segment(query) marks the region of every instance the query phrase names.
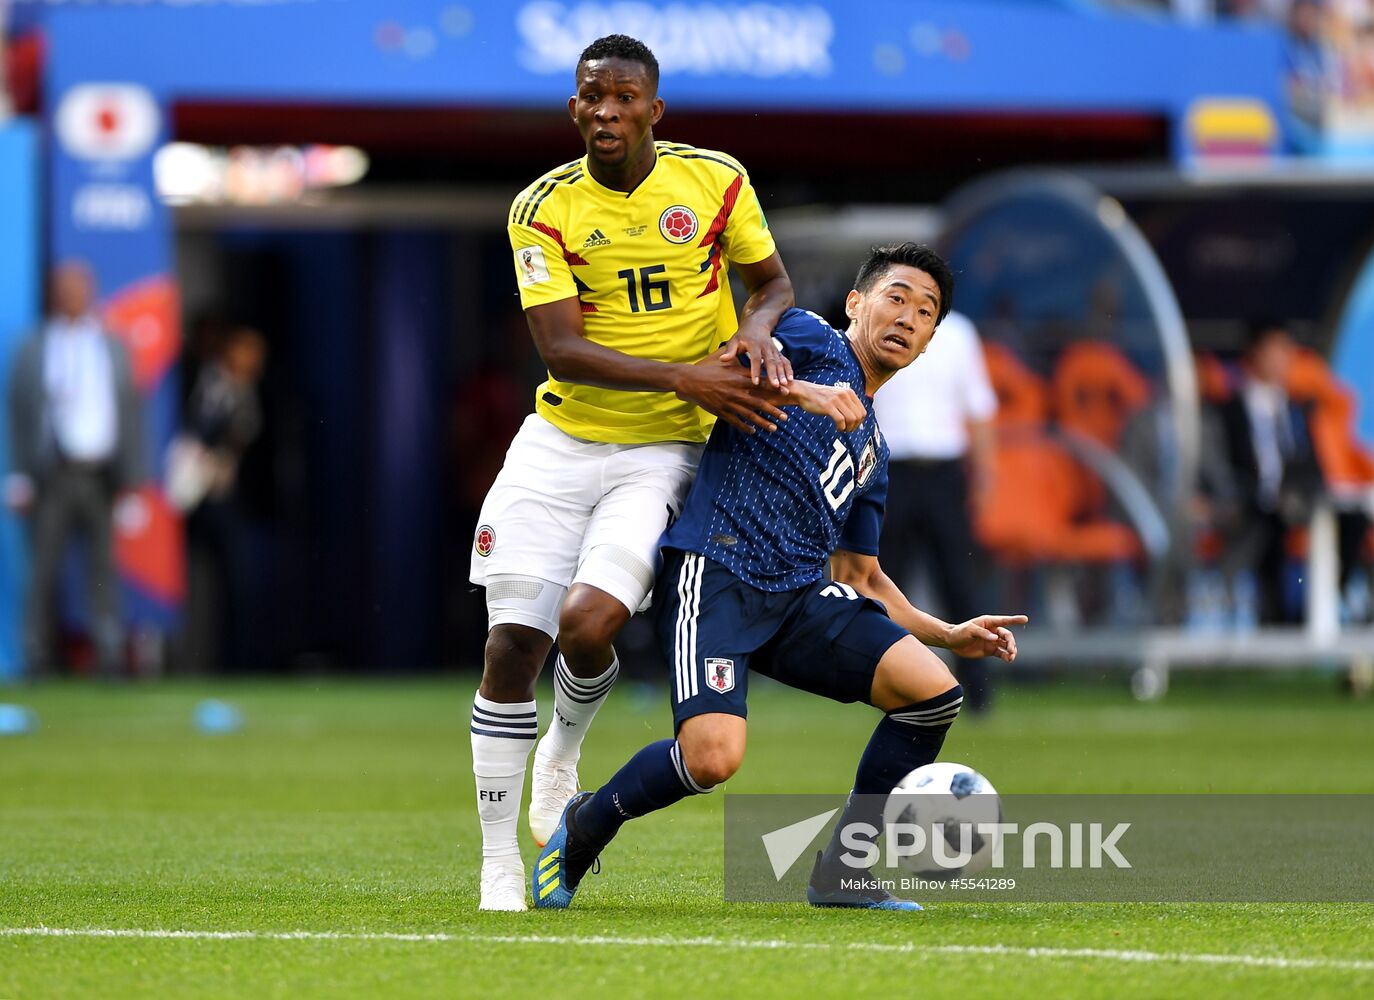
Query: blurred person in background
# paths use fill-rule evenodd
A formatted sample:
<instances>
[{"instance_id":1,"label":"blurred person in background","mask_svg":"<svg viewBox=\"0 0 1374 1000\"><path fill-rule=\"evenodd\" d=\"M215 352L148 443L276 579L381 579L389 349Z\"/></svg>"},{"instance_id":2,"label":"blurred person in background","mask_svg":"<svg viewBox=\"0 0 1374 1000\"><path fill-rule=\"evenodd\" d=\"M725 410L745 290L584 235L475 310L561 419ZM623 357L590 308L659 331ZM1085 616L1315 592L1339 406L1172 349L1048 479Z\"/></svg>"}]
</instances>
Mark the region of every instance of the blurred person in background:
<instances>
[{"instance_id":1,"label":"blurred person in background","mask_svg":"<svg viewBox=\"0 0 1374 1000\"><path fill-rule=\"evenodd\" d=\"M1252 323L1237 392L1221 409L1228 455L1239 498L1240 515L1235 534L1228 540L1227 560L1231 567L1253 571L1258 598L1258 618L1263 624L1299 621L1298 603L1285 600L1285 578L1288 530L1307 523L1324 487L1305 411L1290 399L1286 388L1296 346L1284 323L1265 320Z\"/></svg>"},{"instance_id":2,"label":"blurred person in background","mask_svg":"<svg viewBox=\"0 0 1374 1000\"><path fill-rule=\"evenodd\" d=\"M1178 482L1183 471L1176 425L1177 408L1171 394L1161 390L1149 404L1136 411L1125 423L1119 445L1119 456L1141 481L1173 535L1168 555L1151 584L1150 604L1160 624L1177 625L1186 622L1194 611L1200 543L1207 538L1234 534L1239 515L1237 489L1227 453L1227 439L1218 407L1204 399L1199 402L1199 458L1191 483ZM1178 497L1183 496L1183 509L1176 509Z\"/></svg>"},{"instance_id":3,"label":"blurred person in background","mask_svg":"<svg viewBox=\"0 0 1374 1000\"><path fill-rule=\"evenodd\" d=\"M57 579L68 542L79 535L86 543L90 628L99 670L109 676L120 668L123 637L119 614L113 535L116 498L139 483L142 463L140 414L130 359L124 345L108 333L95 312L96 296L92 273L83 262L67 262L53 269L49 285L49 316L39 331L21 346L13 369L9 397L14 468L5 481L5 502L30 519L33 557L24 632L26 658L30 672L42 676L56 666L51 642Z\"/></svg>"},{"instance_id":4,"label":"blurred person in background","mask_svg":"<svg viewBox=\"0 0 1374 1000\"><path fill-rule=\"evenodd\" d=\"M1288 36L1284 59L1284 68L1290 106L1297 115L1310 122L1321 122L1328 100L1340 96L1342 88L1340 65L1327 37L1325 28L1326 8L1322 0L1294 0L1288 12Z\"/></svg>"},{"instance_id":5,"label":"blurred person in background","mask_svg":"<svg viewBox=\"0 0 1374 1000\"><path fill-rule=\"evenodd\" d=\"M951 311L941 322L919 362L896 373L875 405L878 421L891 453L889 507L883 534L884 550L896 553L897 580L906 587L922 564L929 571L944 615L960 622L972 618L984 603L981 582L983 556L973 535L972 510L990 494L995 474L995 435L996 395L990 382L977 330L967 316ZM960 672L970 711L979 712L989 707L990 689L985 660L961 661Z\"/></svg>"},{"instance_id":6,"label":"blurred person in background","mask_svg":"<svg viewBox=\"0 0 1374 1000\"><path fill-rule=\"evenodd\" d=\"M1213 0L1216 16L1227 18L1284 22L1287 18L1294 0Z\"/></svg>"},{"instance_id":7,"label":"blurred person in background","mask_svg":"<svg viewBox=\"0 0 1374 1000\"><path fill-rule=\"evenodd\" d=\"M173 445L169 463L168 494L178 508L188 513L192 581L188 612L187 658L193 669L209 669L221 663L234 667L245 667L241 637L242 615L249 599L250 573L244 565L244 526L235 493L242 456L262 431L262 412L258 389L267 357L267 343L262 334L250 327L231 328L214 347L199 371L186 408L183 431Z\"/></svg>"},{"instance_id":8,"label":"blurred person in background","mask_svg":"<svg viewBox=\"0 0 1374 1000\"><path fill-rule=\"evenodd\" d=\"M267 342L259 332L245 326L230 330L201 367L189 397L184 418L184 430L174 447L194 449L197 459L193 469L190 460L179 460L187 467L174 470L187 478L173 490L183 509L190 510L203 503L232 497L243 453L261 432L262 414L258 391L267 355Z\"/></svg>"}]
</instances>

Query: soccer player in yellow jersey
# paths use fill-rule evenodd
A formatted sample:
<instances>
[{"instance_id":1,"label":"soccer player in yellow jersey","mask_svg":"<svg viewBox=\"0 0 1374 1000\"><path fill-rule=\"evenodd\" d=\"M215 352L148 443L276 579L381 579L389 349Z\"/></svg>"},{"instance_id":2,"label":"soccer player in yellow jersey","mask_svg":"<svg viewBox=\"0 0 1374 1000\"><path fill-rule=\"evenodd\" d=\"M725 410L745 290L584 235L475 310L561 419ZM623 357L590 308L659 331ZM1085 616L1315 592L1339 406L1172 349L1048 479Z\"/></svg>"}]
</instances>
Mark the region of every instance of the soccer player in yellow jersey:
<instances>
[{"instance_id":1,"label":"soccer player in yellow jersey","mask_svg":"<svg viewBox=\"0 0 1374 1000\"><path fill-rule=\"evenodd\" d=\"M577 763L583 736L617 676L613 639L650 594L662 531L681 506L715 416L742 428L775 429L792 371L770 336L778 317L793 304L792 289L747 173L726 154L654 140L652 129L663 113L657 61L645 45L621 34L594 41L579 57L569 111L585 142L587 155L545 174L516 197L508 220L516 277L530 331L550 372L484 503L474 542L471 580L485 586L489 620L483 679L472 708L471 739L483 844L480 909L525 910L525 882L516 833L525 771L538 731L533 685L556 637L555 718L536 752L530 811L531 831L541 847L556 827L564 805L578 789ZM726 273L733 266L751 294L737 324Z\"/></svg>"}]
</instances>

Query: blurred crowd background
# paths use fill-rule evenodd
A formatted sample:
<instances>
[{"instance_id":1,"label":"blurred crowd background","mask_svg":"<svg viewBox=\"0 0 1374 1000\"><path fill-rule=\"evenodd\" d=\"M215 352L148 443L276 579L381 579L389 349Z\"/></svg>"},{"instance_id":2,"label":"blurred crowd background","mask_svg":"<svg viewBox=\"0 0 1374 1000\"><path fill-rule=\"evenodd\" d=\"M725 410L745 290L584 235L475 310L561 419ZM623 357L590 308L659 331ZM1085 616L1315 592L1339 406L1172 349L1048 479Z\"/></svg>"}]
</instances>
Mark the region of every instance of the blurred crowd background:
<instances>
[{"instance_id":1,"label":"blurred crowd background","mask_svg":"<svg viewBox=\"0 0 1374 1000\"><path fill-rule=\"evenodd\" d=\"M79 673L111 675L431 670L479 663L486 610L466 576L477 510L543 374L519 308L503 223L511 197L540 173L582 151L564 108L577 51L594 36L619 29L646 39L663 63L661 138L727 150L748 166L803 305L839 324L853 268L869 244L915 238L940 246L957 270L956 308L927 355L879 398L895 465L883 559L926 607L955 619L989 609L1032 614L1025 665L1122 662L1159 671L1175 664L1369 662L1374 495L1374 4L1358 0L1270 0L717 3L167 2L0 2L5 91L0 103L0 370L7 392L0 447L0 679ZM623 661L653 675L651 643L636 621Z\"/></svg>"}]
</instances>

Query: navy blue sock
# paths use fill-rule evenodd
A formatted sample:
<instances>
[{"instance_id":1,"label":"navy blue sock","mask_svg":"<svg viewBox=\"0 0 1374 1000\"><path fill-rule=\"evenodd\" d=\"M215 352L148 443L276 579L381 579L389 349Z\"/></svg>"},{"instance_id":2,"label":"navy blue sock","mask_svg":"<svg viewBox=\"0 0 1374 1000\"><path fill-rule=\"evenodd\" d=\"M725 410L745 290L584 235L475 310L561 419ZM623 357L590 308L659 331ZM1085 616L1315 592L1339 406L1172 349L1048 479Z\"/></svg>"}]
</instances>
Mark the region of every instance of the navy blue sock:
<instances>
[{"instance_id":1,"label":"navy blue sock","mask_svg":"<svg viewBox=\"0 0 1374 1000\"><path fill-rule=\"evenodd\" d=\"M586 802L575 813L575 824L578 834L604 844L611 840L625 821L666 807L690 795L710 792L693 780L683 764L677 740L660 740L641 749Z\"/></svg>"},{"instance_id":2,"label":"navy blue sock","mask_svg":"<svg viewBox=\"0 0 1374 1000\"><path fill-rule=\"evenodd\" d=\"M957 685L932 699L902 707L886 714L876 727L859 763L852 792L825 851L824 862L829 865L841 851L840 832L848 823L864 822L881 831L882 814L886 799L898 782L914 769L933 762L938 755L948 730L958 715L963 699L963 688Z\"/></svg>"}]
</instances>

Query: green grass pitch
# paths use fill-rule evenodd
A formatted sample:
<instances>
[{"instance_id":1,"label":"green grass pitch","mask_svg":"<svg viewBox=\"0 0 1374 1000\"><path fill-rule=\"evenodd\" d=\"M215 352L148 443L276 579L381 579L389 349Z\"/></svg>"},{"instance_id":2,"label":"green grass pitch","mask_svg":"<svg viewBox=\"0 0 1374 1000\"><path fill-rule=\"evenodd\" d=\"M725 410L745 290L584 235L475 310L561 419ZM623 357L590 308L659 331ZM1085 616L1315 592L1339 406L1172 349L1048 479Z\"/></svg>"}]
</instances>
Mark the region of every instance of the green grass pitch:
<instances>
[{"instance_id":1,"label":"green grass pitch","mask_svg":"<svg viewBox=\"0 0 1374 1000\"><path fill-rule=\"evenodd\" d=\"M0 739L0 997L151 996L366 996L873 995L934 997L1221 996L1374 996L1374 905L947 904L921 914L821 911L798 905L729 905L721 902L721 794L699 798L627 827L569 912L475 913L479 841L468 762L466 714L474 682L465 679L425 683L166 684L142 688L65 684L0 692L40 713L37 733ZM1374 792L1374 705L1342 699L1328 679L1279 682L1239 676L1177 688L1162 704L1135 704L1119 686L1008 688L991 718L959 720L943 755L983 769L1003 792ZM773 686L753 691L749 758L730 791L836 791L845 789L875 716L862 706L836 706ZM583 759L583 783L597 783L639 746L670 732L665 696L623 684L598 719ZM207 737L192 730L191 709L206 696L225 697L243 709L247 726L237 734ZM147 936L148 931L194 931L187 937Z\"/></svg>"}]
</instances>

